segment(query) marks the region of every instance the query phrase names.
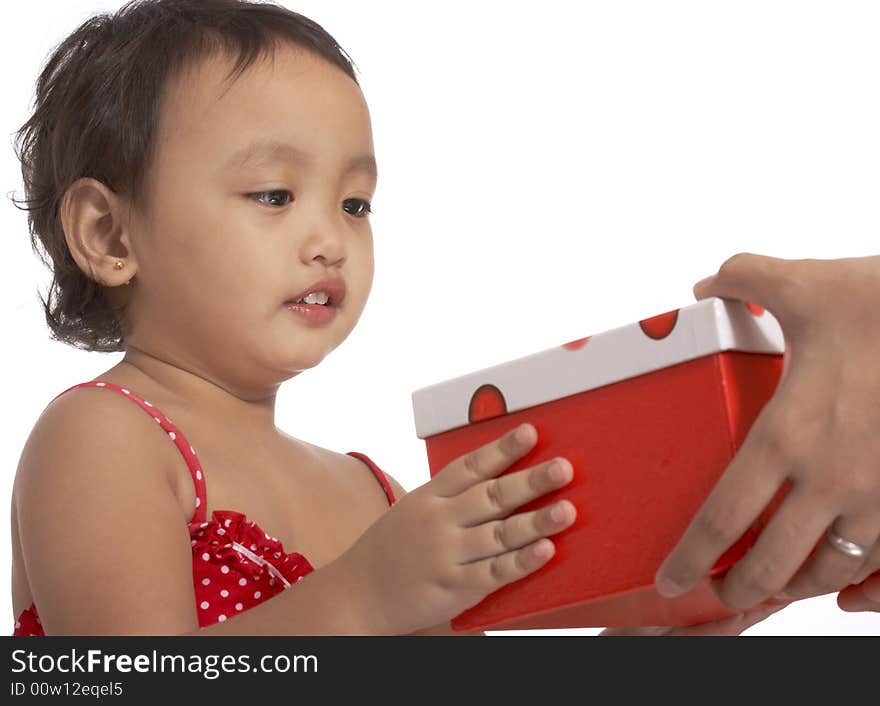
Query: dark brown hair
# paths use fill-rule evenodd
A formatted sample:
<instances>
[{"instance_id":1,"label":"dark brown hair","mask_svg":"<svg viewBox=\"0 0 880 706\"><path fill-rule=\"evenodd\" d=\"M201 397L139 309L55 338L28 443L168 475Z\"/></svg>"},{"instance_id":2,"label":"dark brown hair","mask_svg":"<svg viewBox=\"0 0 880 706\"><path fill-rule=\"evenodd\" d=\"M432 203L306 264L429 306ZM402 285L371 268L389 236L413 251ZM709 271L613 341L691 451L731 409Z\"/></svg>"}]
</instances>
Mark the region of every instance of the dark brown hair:
<instances>
[{"instance_id":1,"label":"dark brown hair","mask_svg":"<svg viewBox=\"0 0 880 706\"><path fill-rule=\"evenodd\" d=\"M160 117L164 89L179 73L220 51L238 58L226 80L233 83L257 58L268 57L285 41L307 50L338 66L357 83L351 59L324 28L304 16L276 4L235 0L131 0L115 13L92 16L55 47L38 77L34 113L16 134L15 149L22 168L32 248L54 275L46 300L40 297L52 338L84 350L107 352L124 351L124 331L119 315L124 316L126 307L113 308L103 285L83 273L70 254L58 210L67 188L82 176L96 179L144 213L149 212L144 188L155 151L155 133Z\"/></svg>"}]
</instances>

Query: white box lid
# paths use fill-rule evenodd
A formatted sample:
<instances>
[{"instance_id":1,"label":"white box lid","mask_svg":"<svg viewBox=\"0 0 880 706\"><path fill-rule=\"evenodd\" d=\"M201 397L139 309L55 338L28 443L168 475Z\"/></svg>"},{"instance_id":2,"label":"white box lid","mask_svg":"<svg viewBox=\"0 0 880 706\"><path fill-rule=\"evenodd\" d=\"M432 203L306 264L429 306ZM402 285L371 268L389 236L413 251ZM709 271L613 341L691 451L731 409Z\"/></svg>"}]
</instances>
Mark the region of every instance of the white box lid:
<instances>
[{"instance_id":1,"label":"white box lid","mask_svg":"<svg viewBox=\"0 0 880 706\"><path fill-rule=\"evenodd\" d=\"M729 350L758 353L780 354L784 352L784 337L777 321L770 313L743 302L712 297L683 308L555 347L413 391L412 400L417 437L424 438L470 424L471 403L478 391L484 394L487 390L500 399L506 414L715 353Z\"/></svg>"}]
</instances>

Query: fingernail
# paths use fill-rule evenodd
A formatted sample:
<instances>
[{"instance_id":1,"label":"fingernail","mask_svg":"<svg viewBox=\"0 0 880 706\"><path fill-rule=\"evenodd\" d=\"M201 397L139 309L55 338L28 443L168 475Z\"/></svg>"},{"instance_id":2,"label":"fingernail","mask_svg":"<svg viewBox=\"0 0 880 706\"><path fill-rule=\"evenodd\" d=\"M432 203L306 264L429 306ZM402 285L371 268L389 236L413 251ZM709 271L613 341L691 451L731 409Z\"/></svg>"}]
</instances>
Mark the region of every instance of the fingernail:
<instances>
[{"instance_id":1,"label":"fingernail","mask_svg":"<svg viewBox=\"0 0 880 706\"><path fill-rule=\"evenodd\" d=\"M519 427L515 434L516 441L521 444L528 444L532 442L533 438L533 426L526 424Z\"/></svg>"},{"instance_id":2,"label":"fingernail","mask_svg":"<svg viewBox=\"0 0 880 706\"><path fill-rule=\"evenodd\" d=\"M702 279L695 284L694 287L700 287L705 285L715 278L716 275L711 275L707 277Z\"/></svg>"},{"instance_id":3,"label":"fingernail","mask_svg":"<svg viewBox=\"0 0 880 706\"><path fill-rule=\"evenodd\" d=\"M535 556L541 559L549 558L553 554L555 547L549 540L545 541L542 540L533 547L532 551Z\"/></svg>"},{"instance_id":4,"label":"fingernail","mask_svg":"<svg viewBox=\"0 0 880 706\"><path fill-rule=\"evenodd\" d=\"M569 464L565 459L557 458L551 464L549 468L549 474L553 482L561 482L567 479L569 474Z\"/></svg>"},{"instance_id":5,"label":"fingernail","mask_svg":"<svg viewBox=\"0 0 880 706\"><path fill-rule=\"evenodd\" d=\"M658 577L655 583L657 591L664 597L671 598L684 593L684 589L674 581L663 575L662 577Z\"/></svg>"},{"instance_id":6,"label":"fingernail","mask_svg":"<svg viewBox=\"0 0 880 706\"><path fill-rule=\"evenodd\" d=\"M555 523L559 523L563 521L567 518L567 508L563 500L552 507L551 512L551 517Z\"/></svg>"}]
</instances>

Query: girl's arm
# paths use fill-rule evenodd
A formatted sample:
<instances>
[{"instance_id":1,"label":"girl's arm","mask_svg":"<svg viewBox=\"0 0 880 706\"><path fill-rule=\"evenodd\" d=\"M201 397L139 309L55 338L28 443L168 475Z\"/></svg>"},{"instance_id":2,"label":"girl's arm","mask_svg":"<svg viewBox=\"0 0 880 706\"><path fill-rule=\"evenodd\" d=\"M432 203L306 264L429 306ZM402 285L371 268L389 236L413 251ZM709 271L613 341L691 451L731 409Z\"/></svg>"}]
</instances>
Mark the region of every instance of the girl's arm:
<instances>
[{"instance_id":1,"label":"girl's arm","mask_svg":"<svg viewBox=\"0 0 880 706\"><path fill-rule=\"evenodd\" d=\"M199 630L194 598L190 537L172 486L172 476L163 464L160 444L167 444L163 430L127 400L90 388L75 389L52 403L37 422L23 450L15 482L14 500L27 582L46 635L377 634L351 572L338 561L316 571L289 590L223 622Z\"/></svg>"}]
</instances>

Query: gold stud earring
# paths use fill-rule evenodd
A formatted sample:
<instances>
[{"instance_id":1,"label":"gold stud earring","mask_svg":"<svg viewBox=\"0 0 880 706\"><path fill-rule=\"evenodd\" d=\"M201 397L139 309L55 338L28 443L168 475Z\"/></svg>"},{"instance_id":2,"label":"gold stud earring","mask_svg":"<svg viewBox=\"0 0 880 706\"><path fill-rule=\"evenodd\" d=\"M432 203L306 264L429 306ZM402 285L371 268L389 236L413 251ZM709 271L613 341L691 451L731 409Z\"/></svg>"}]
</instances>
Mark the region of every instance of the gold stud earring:
<instances>
[{"instance_id":1,"label":"gold stud earring","mask_svg":"<svg viewBox=\"0 0 880 706\"><path fill-rule=\"evenodd\" d=\"M123 269L125 265L124 262L117 260L114 265L114 267L118 270L119 270ZM125 282L125 285L130 285L131 281L131 277L129 280Z\"/></svg>"}]
</instances>

